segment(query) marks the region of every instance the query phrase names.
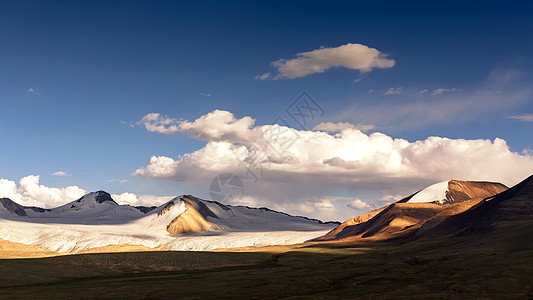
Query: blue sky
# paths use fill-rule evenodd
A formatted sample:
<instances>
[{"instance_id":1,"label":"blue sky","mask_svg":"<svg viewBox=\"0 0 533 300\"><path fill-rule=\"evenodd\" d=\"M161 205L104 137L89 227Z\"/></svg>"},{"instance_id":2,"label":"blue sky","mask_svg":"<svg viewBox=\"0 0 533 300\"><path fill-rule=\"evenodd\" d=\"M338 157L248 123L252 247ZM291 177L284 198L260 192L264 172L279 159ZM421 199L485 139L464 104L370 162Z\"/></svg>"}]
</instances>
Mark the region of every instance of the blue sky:
<instances>
[{"instance_id":1,"label":"blue sky","mask_svg":"<svg viewBox=\"0 0 533 300\"><path fill-rule=\"evenodd\" d=\"M435 136L457 139L504 139L512 152L528 156L524 149L533 148L533 122L527 122L527 114L533 114L533 98L530 94L533 45L532 5L525 2L488 2L479 3L412 1L374 3L370 1L265 1L261 2L171 1L4 1L0 5L0 137L0 177L16 182L27 175L40 175L40 184L52 187L78 186L86 190L104 189L113 193L168 195L189 193L206 196L195 180L158 180L130 175L136 170L145 166L152 155L174 158L203 148L207 141L184 134L159 134L148 131L138 123L146 114L155 112L176 119L194 120L217 109L232 112L237 120L250 115L258 126L273 123L302 91L307 91L326 111L316 122L344 122L375 125L374 131L413 142ZM271 63L283 59L294 59L298 53L341 46L349 43L363 45L376 49L395 61L395 66L366 72L340 67L293 79L255 79L256 75L279 72ZM378 197L380 193L343 186L321 196ZM397 116L402 107L409 111L420 109L425 116L407 113ZM427 183L399 187L400 193ZM465 108L455 111L447 109L466 102ZM57 171L65 171L70 176L50 176ZM515 120L509 116L525 116Z\"/></svg>"}]
</instances>

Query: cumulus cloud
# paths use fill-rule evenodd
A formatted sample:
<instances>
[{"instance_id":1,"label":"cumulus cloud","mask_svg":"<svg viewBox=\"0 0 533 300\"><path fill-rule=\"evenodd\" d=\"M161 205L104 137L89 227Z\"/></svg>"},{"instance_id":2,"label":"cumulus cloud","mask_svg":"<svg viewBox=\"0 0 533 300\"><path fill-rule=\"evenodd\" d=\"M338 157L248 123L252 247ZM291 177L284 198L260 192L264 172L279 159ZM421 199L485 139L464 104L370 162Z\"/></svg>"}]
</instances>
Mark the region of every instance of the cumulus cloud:
<instances>
[{"instance_id":1,"label":"cumulus cloud","mask_svg":"<svg viewBox=\"0 0 533 300\"><path fill-rule=\"evenodd\" d=\"M397 87L399 88L391 88L385 92L385 95L397 95L401 94L402 87Z\"/></svg>"},{"instance_id":2,"label":"cumulus cloud","mask_svg":"<svg viewBox=\"0 0 533 300\"><path fill-rule=\"evenodd\" d=\"M144 125L147 130L164 134L181 133L207 142L196 151L174 157L153 155L147 165L134 171L133 175L149 179L179 181L197 184L190 192L209 199L207 188L211 179L222 173L238 174L245 182L245 196L236 203L254 206L264 206L286 212L329 220L341 220L349 218L353 211L346 209L346 205L356 198L370 205L380 206L400 199L436 182L450 179L498 181L510 186L529 176L533 167L533 157L530 152L514 153L503 139L453 139L435 136L415 141L409 141L377 132L364 134L362 126L343 122L339 123L325 122L310 130L301 130L279 125L255 125L255 120L247 116L238 118L229 112L216 110L192 121L175 119L152 113L142 120L153 120ZM467 108L483 98L488 106L501 96L480 94L473 100L467 98L458 103L471 103L460 108L472 115L475 110ZM336 194L339 189L354 195L349 199L330 199L329 195ZM402 114L402 108L398 107L386 108L396 114ZM447 115L446 105L441 107L440 114ZM505 97L510 101L516 101L511 95Z\"/></svg>"},{"instance_id":3,"label":"cumulus cloud","mask_svg":"<svg viewBox=\"0 0 533 300\"><path fill-rule=\"evenodd\" d=\"M43 185L39 185L39 181L40 177L35 175L31 175L20 179L19 183L5 179L0 179L0 197L6 197L24 206L34 206L46 208L53 208L78 199L84 195L86 191L76 186L70 186L63 188L51 188Z\"/></svg>"},{"instance_id":4,"label":"cumulus cloud","mask_svg":"<svg viewBox=\"0 0 533 300\"><path fill-rule=\"evenodd\" d=\"M505 140L498 138L494 140L479 139L475 140L453 139L442 137L432 137L412 142L402 139L396 139L377 131L368 135L350 125L335 134L319 131L298 131L292 128L276 125L253 126L253 119L249 117L238 119L228 112L216 111L199 118L195 122L182 121L177 126L183 133L208 141L204 147L194 152L182 155L176 159L165 156L153 156L146 167L137 169L132 175L156 179L184 180L198 178L207 178L221 172L234 172L241 169L247 162L253 162L252 167L266 171L263 180L290 180L301 175L311 175L326 179L343 182L350 185L374 179L384 184L408 179L419 180L438 180L455 179L500 181L507 184L513 184L527 176L533 169L533 157L511 151ZM295 132L298 138L291 141L291 145L282 152L271 150L276 149L278 140L267 140L259 133L272 131L274 127L290 136L290 132ZM262 155L258 157L254 147L262 148ZM218 114L225 118L215 117Z\"/></svg>"},{"instance_id":5,"label":"cumulus cloud","mask_svg":"<svg viewBox=\"0 0 533 300\"><path fill-rule=\"evenodd\" d=\"M217 140L240 139L247 139L250 133L250 129L254 124L255 120L249 117L245 117L237 120L232 113L226 111L216 110L203 116L192 122L185 120L179 120L160 115L159 113L151 113L144 116L138 124L145 127L149 131L164 134L168 134L183 133L202 140Z\"/></svg>"},{"instance_id":6,"label":"cumulus cloud","mask_svg":"<svg viewBox=\"0 0 533 300\"><path fill-rule=\"evenodd\" d=\"M271 64L278 69L278 74L273 78L278 79L291 79L300 78L311 74L322 73L332 68L341 67L362 72L368 72L374 69L392 68L396 63L385 54L374 48L371 48L365 45L348 43L337 47L322 47L318 49L310 51L298 53L294 59L281 59ZM270 73L266 73L261 75L256 76L256 79L266 79L271 77Z\"/></svg>"},{"instance_id":7,"label":"cumulus cloud","mask_svg":"<svg viewBox=\"0 0 533 300\"><path fill-rule=\"evenodd\" d=\"M509 118L518 120L526 122L533 122L533 114L521 114L523 115L519 115L509 116Z\"/></svg>"},{"instance_id":8,"label":"cumulus cloud","mask_svg":"<svg viewBox=\"0 0 533 300\"><path fill-rule=\"evenodd\" d=\"M56 172L49 174L52 176L70 176L70 175L63 171L56 171Z\"/></svg>"},{"instance_id":9,"label":"cumulus cloud","mask_svg":"<svg viewBox=\"0 0 533 300\"><path fill-rule=\"evenodd\" d=\"M358 210L362 210L367 211L375 209L374 207L367 203L359 199L354 199L347 204L348 207Z\"/></svg>"},{"instance_id":10,"label":"cumulus cloud","mask_svg":"<svg viewBox=\"0 0 533 300\"><path fill-rule=\"evenodd\" d=\"M313 128L314 131L323 131L327 132L332 133L340 132L346 129L355 129L359 130L363 132L367 132L376 128L374 125L368 124L357 124L357 125L346 122L340 122L336 123L330 122L322 122Z\"/></svg>"}]
</instances>

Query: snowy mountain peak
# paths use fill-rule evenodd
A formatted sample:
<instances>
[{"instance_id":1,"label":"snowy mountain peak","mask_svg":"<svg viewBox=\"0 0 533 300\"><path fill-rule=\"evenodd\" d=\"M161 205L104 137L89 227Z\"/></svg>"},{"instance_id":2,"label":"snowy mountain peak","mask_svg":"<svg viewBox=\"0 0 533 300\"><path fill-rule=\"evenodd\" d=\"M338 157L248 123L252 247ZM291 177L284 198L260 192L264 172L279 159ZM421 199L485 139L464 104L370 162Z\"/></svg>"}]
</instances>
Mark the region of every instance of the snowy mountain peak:
<instances>
[{"instance_id":1,"label":"snowy mountain peak","mask_svg":"<svg viewBox=\"0 0 533 300\"><path fill-rule=\"evenodd\" d=\"M50 210L53 215L57 215L87 217L111 218L112 217L135 217L145 214L140 210L128 205L119 205L113 200L110 194L104 191L98 191L96 192L92 192L85 195L79 199L56 208Z\"/></svg>"}]
</instances>

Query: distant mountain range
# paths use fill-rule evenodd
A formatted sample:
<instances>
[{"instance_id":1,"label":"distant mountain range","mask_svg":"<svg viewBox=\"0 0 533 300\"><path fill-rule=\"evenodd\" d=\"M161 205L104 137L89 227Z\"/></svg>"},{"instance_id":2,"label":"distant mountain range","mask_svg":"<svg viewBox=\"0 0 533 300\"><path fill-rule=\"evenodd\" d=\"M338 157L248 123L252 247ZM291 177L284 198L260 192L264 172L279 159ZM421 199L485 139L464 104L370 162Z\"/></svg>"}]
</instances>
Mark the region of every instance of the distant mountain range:
<instances>
[{"instance_id":1,"label":"distant mountain range","mask_svg":"<svg viewBox=\"0 0 533 300\"><path fill-rule=\"evenodd\" d=\"M278 245L300 243L325 233L340 223L323 221L291 215L265 208L256 208L225 205L215 201L203 200L189 195L179 196L158 207L138 207L117 204L106 191L91 192L77 200L56 208L48 209L22 206L7 198L0 199L0 238L10 241L39 246L48 250L67 252L76 252L90 248L121 244L140 245L150 247L158 247L163 246L167 249L178 250L206 250L231 247Z\"/></svg>"},{"instance_id":2,"label":"distant mountain range","mask_svg":"<svg viewBox=\"0 0 533 300\"><path fill-rule=\"evenodd\" d=\"M49 250L73 253L88 249L116 245L135 245L173 250L206 250L252 246L287 245L309 241L314 243L359 242L394 240L406 243L430 238L455 237L487 234L505 227L517 234L533 231L533 188L533 175L511 189L500 183L450 180L435 184L391 204L348 220L343 223L328 222L291 215L264 208L225 205L219 202L203 200L190 195L179 196L158 207L138 207L117 204L108 193L101 191L90 193L75 201L53 209L22 206L7 198L0 199L0 239L36 246Z\"/></svg>"}]
</instances>

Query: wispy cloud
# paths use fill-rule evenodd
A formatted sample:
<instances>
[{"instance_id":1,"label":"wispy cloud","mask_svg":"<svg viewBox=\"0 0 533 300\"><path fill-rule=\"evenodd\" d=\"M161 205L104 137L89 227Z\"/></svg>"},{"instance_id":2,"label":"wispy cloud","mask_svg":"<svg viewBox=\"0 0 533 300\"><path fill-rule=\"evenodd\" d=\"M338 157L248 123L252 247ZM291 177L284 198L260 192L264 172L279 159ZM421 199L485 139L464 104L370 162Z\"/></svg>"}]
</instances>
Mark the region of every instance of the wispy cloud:
<instances>
[{"instance_id":1,"label":"wispy cloud","mask_svg":"<svg viewBox=\"0 0 533 300\"><path fill-rule=\"evenodd\" d=\"M526 122L533 122L533 114L521 114L523 115L519 115L509 116L510 119L514 119Z\"/></svg>"},{"instance_id":2,"label":"wispy cloud","mask_svg":"<svg viewBox=\"0 0 533 300\"><path fill-rule=\"evenodd\" d=\"M266 72L268 73L260 74L257 75L253 78L260 80L265 80L271 77L271 73L270 72Z\"/></svg>"},{"instance_id":3,"label":"wispy cloud","mask_svg":"<svg viewBox=\"0 0 533 300\"><path fill-rule=\"evenodd\" d=\"M442 95L442 94L454 92L460 90L456 88L439 88L432 91L431 96Z\"/></svg>"},{"instance_id":4,"label":"wispy cloud","mask_svg":"<svg viewBox=\"0 0 533 300\"><path fill-rule=\"evenodd\" d=\"M527 102L533 94L533 90L530 86L529 82L512 80L518 78L521 72L515 71L509 72L502 71L498 72L492 72L487 81L476 89L470 88L466 90L459 88L445 88L431 90L427 89L419 90L418 94L426 96L402 99L405 101L394 103L384 101L379 102L375 101L367 103L361 102L355 103L350 107L342 109L334 119L340 121L368 123L384 128L388 128L398 131L416 128L422 128L429 125L444 125L470 122L478 118L518 106ZM529 114L510 117L524 122L529 120ZM389 94L393 94L396 90L392 89ZM432 97L426 97L433 94L439 94Z\"/></svg>"},{"instance_id":5,"label":"wispy cloud","mask_svg":"<svg viewBox=\"0 0 533 300\"><path fill-rule=\"evenodd\" d=\"M112 183L116 182L121 183L126 183L130 180L122 179L123 180L116 178L108 180L108 182Z\"/></svg>"},{"instance_id":6,"label":"wispy cloud","mask_svg":"<svg viewBox=\"0 0 533 300\"><path fill-rule=\"evenodd\" d=\"M135 127L135 123L133 122L122 121L124 120L120 121L120 123L129 127L129 128L133 128Z\"/></svg>"},{"instance_id":7,"label":"wispy cloud","mask_svg":"<svg viewBox=\"0 0 533 300\"><path fill-rule=\"evenodd\" d=\"M70 176L70 175L63 171L56 171L56 172L49 174L52 176Z\"/></svg>"},{"instance_id":8,"label":"wispy cloud","mask_svg":"<svg viewBox=\"0 0 533 300\"><path fill-rule=\"evenodd\" d=\"M322 73L332 68L340 67L359 71L363 73L377 69L392 68L396 63L385 54L374 48L371 48L365 45L348 43L337 47L322 47L318 49L310 51L298 53L295 58L289 59L280 59L271 64L277 68L278 74L273 77L275 79L292 79L304 77L311 74ZM257 75L255 79L266 79L271 77L271 73L266 73L261 75Z\"/></svg>"},{"instance_id":9,"label":"wispy cloud","mask_svg":"<svg viewBox=\"0 0 533 300\"><path fill-rule=\"evenodd\" d=\"M384 93L386 95L397 95L401 94L402 88L403 87L400 87L396 88L391 88Z\"/></svg>"},{"instance_id":10,"label":"wispy cloud","mask_svg":"<svg viewBox=\"0 0 533 300\"><path fill-rule=\"evenodd\" d=\"M200 93L200 96L209 97L213 96L212 95L211 93Z\"/></svg>"}]
</instances>

